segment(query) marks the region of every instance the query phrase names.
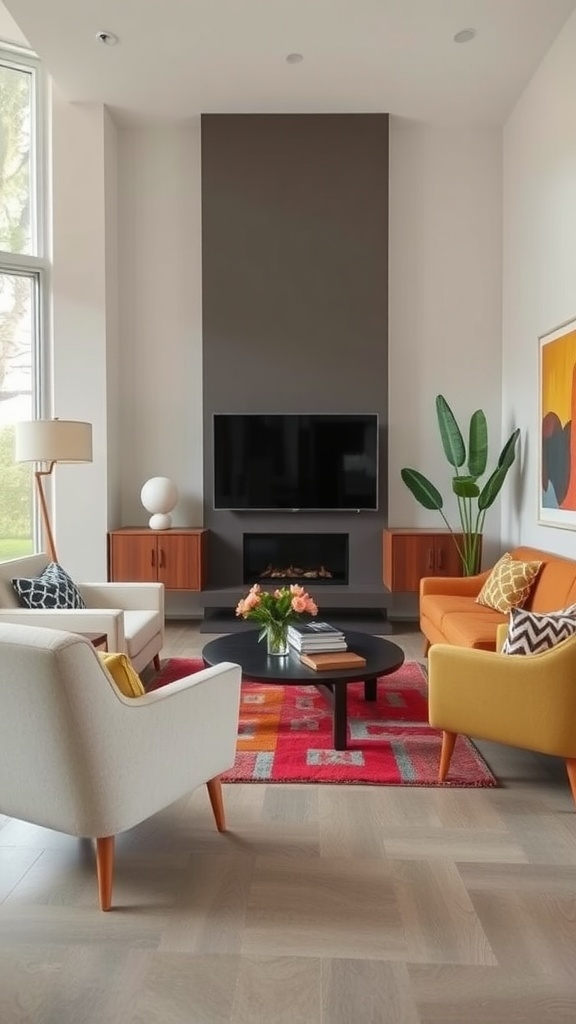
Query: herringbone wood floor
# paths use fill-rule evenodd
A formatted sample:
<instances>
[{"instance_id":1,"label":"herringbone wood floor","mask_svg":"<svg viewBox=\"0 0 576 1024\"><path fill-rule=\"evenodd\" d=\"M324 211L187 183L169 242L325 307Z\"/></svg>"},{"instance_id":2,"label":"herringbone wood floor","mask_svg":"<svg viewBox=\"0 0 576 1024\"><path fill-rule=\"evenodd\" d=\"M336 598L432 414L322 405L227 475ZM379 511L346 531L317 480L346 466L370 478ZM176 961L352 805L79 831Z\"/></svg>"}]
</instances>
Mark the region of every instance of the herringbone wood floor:
<instances>
[{"instance_id":1,"label":"herringbone wood floor","mask_svg":"<svg viewBox=\"0 0 576 1024\"><path fill-rule=\"evenodd\" d=\"M229 833L216 833L204 788L118 839L113 912L97 911L92 844L0 817L0 1024L432 1024L572 1024L576 1019L576 817L562 765L555 760L493 745L479 744L503 786L496 790L439 790L362 787L232 785L224 787ZM192 623L170 623L164 656L197 656L206 639ZM396 636L410 658L421 657L421 636L413 632Z\"/></svg>"}]
</instances>

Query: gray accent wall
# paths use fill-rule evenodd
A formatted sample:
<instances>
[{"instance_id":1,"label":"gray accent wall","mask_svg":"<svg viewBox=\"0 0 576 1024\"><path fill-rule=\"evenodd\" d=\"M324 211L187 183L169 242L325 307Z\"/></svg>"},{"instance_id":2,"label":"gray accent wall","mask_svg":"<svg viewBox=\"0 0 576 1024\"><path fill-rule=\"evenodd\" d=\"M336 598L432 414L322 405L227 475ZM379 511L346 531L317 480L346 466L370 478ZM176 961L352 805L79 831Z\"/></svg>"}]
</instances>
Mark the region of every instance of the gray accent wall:
<instances>
[{"instance_id":1,"label":"gray accent wall","mask_svg":"<svg viewBox=\"0 0 576 1024\"><path fill-rule=\"evenodd\" d=\"M382 582L382 530L387 521L388 376L388 179L389 123L388 114L209 114L201 116L202 220L204 524L210 531L208 588L241 585L243 532L349 532L349 589ZM214 413L377 413L379 417L379 510L375 512L232 512L213 509L213 473L212 418Z\"/></svg>"}]
</instances>

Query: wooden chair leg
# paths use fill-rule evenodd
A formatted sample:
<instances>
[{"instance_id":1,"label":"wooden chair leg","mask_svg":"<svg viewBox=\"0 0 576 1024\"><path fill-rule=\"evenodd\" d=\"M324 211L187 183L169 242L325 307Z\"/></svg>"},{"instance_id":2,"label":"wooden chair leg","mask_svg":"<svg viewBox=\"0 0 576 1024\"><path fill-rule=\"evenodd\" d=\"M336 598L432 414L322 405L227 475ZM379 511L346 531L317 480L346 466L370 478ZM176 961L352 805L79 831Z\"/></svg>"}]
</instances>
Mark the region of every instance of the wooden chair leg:
<instances>
[{"instance_id":1,"label":"wooden chair leg","mask_svg":"<svg viewBox=\"0 0 576 1024\"><path fill-rule=\"evenodd\" d=\"M153 664L156 671L160 671L161 665L159 654L156 654L153 659Z\"/></svg>"},{"instance_id":2,"label":"wooden chair leg","mask_svg":"<svg viewBox=\"0 0 576 1024\"><path fill-rule=\"evenodd\" d=\"M444 781L449 769L451 759L458 734L444 731L443 735L439 773L439 781Z\"/></svg>"},{"instance_id":3,"label":"wooden chair leg","mask_svg":"<svg viewBox=\"0 0 576 1024\"><path fill-rule=\"evenodd\" d=\"M107 911L111 908L114 865L114 836L97 838L96 843L96 860L99 898L99 903L101 911Z\"/></svg>"},{"instance_id":4,"label":"wooden chair leg","mask_svg":"<svg viewBox=\"0 0 576 1024\"><path fill-rule=\"evenodd\" d=\"M425 638L424 643L423 657L427 657L430 647L431 646L429 641Z\"/></svg>"},{"instance_id":5,"label":"wooden chair leg","mask_svg":"<svg viewBox=\"0 0 576 1024\"><path fill-rule=\"evenodd\" d=\"M576 802L576 758L568 758L566 761L566 767L571 791L575 804Z\"/></svg>"},{"instance_id":6,"label":"wooden chair leg","mask_svg":"<svg viewBox=\"0 0 576 1024\"><path fill-rule=\"evenodd\" d=\"M220 777L217 776L206 783L210 801L216 824L218 831L225 831L226 827L224 806L223 802L222 787Z\"/></svg>"}]
</instances>

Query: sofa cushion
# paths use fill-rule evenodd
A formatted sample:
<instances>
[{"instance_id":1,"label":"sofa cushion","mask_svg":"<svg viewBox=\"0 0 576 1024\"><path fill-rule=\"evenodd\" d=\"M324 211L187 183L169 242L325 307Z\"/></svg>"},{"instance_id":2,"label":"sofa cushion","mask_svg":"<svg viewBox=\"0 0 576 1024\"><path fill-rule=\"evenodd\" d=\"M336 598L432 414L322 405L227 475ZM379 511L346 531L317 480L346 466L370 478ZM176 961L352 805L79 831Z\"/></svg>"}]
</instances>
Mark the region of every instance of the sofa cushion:
<instances>
[{"instance_id":1,"label":"sofa cushion","mask_svg":"<svg viewBox=\"0 0 576 1024\"><path fill-rule=\"evenodd\" d=\"M12 579L12 584L22 607L34 609L82 609L86 607L85 603L77 587L66 571L57 563L51 561L37 577L16 577Z\"/></svg>"},{"instance_id":2,"label":"sofa cushion","mask_svg":"<svg viewBox=\"0 0 576 1024\"><path fill-rule=\"evenodd\" d=\"M512 609L506 638L502 648L502 654L525 655L539 653L550 649L560 642L576 634L576 604L566 609L547 613L537 613L524 609Z\"/></svg>"},{"instance_id":3,"label":"sofa cushion","mask_svg":"<svg viewBox=\"0 0 576 1024\"><path fill-rule=\"evenodd\" d=\"M146 692L140 678L133 667L127 655L122 653L104 652L98 652L98 656L113 679L116 685L123 695L129 697L136 697L144 695Z\"/></svg>"},{"instance_id":4,"label":"sofa cushion","mask_svg":"<svg viewBox=\"0 0 576 1024\"><path fill-rule=\"evenodd\" d=\"M502 614L491 610L488 615L479 616L466 613L455 613L445 617L442 631L446 643L477 649L494 651L496 646L496 636L498 625L506 622L506 617Z\"/></svg>"},{"instance_id":5,"label":"sofa cushion","mask_svg":"<svg viewBox=\"0 0 576 1024\"><path fill-rule=\"evenodd\" d=\"M492 621L495 614L494 610L478 605L474 597L457 595L440 595L433 594L423 596L420 601L420 614L428 619L441 630L444 628L445 620L455 613L473 615L476 619L487 616Z\"/></svg>"},{"instance_id":6,"label":"sofa cushion","mask_svg":"<svg viewBox=\"0 0 576 1024\"><path fill-rule=\"evenodd\" d=\"M521 607L528 597L543 563L539 561L522 561L514 559L508 551L497 562L476 599L477 603L493 609L504 614L514 607Z\"/></svg>"}]
</instances>

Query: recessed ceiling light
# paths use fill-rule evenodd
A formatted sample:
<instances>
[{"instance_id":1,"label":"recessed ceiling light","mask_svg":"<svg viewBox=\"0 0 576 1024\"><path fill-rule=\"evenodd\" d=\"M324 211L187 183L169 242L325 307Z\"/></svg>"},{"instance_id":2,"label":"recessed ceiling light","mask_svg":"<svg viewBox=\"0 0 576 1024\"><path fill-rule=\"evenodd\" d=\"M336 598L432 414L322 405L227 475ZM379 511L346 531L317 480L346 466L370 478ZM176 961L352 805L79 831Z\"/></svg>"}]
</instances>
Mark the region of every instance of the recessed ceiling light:
<instances>
[{"instance_id":1,"label":"recessed ceiling light","mask_svg":"<svg viewBox=\"0 0 576 1024\"><path fill-rule=\"evenodd\" d=\"M108 46L115 46L118 42L118 37L114 34L110 32L106 31L99 31L96 35L96 39L101 43Z\"/></svg>"},{"instance_id":2,"label":"recessed ceiling light","mask_svg":"<svg viewBox=\"0 0 576 1024\"><path fill-rule=\"evenodd\" d=\"M301 63L304 59L303 55L299 53L291 53L286 56L286 62L293 64Z\"/></svg>"},{"instance_id":3,"label":"recessed ceiling light","mask_svg":"<svg viewBox=\"0 0 576 1024\"><path fill-rule=\"evenodd\" d=\"M477 31L475 28L467 28L457 32L453 38L456 43L465 43L470 41L476 37Z\"/></svg>"}]
</instances>

